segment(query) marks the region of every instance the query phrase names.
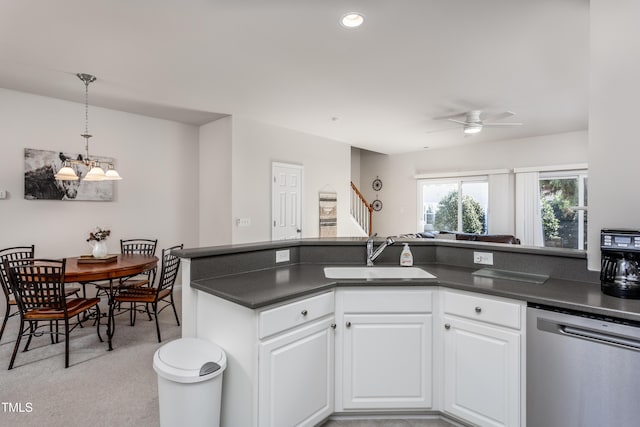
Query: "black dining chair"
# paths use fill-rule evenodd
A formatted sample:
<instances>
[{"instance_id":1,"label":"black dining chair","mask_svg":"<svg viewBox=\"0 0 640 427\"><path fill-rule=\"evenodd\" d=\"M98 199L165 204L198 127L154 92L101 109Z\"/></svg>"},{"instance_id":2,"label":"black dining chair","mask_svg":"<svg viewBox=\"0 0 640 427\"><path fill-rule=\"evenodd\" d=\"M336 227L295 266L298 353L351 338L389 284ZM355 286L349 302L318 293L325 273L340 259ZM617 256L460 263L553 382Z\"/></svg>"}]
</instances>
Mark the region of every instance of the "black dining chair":
<instances>
[{"instance_id":1,"label":"black dining chair","mask_svg":"<svg viewBox=\"0 0 640 427\"><path fill-rule=\"evenodd\" d=\"M123 288L127 288L147 286L151 286L155 278L156 270L155 268L142 274L122 279L116 284L111 284L107 282L100 283L94 283L97 289L96 296L107 295L111 286L118 292ZM128 239L124 240L120 239L121 254L130 254L155 255L157 244L157 239Z\"/></svg>"},{"instance_id":2,"label":"black dining chair","mask_svg":"<svg viewBox=\"0 0 640 427\"><path fill-rule=\"evenodd\" d=\"M23 351L27 351L33 337L49 333L53 341L54 334L57 338L64 333L65 340L65 368L69 367L69 334L76 326L80 325L80 314L86 314L91 309L95 309L96 313L98 338L102 343L103 339L100 334L100 319L99 298L67 298L64 280L66 260L32 259L22 259L10 261L4 260L4 267L8 275L10 285L13 289L20 316L20 327L8 369L12 369L22 337L29 336ZM41 321L47 322L49 331L43 330L46 326L38 326ZM59 332L59 322L64 322L64 332ZM70 320L77 316L78 322L71 325Z\"/></svg>"},{"instance_id":3,"label":"black dining chair","mask_svg":"<svg viewBox=\"0 0 640 427\"><path fill-rule=\"evenodd\" d=\"M139 254L152 256L156 254L157 239L153 240L149 239L129 239L125 240L120 240L121 252L123 254ZM121 286L126 287L131 287L152 286L155 279L156 270L155 268L140 275L121 281Z\"/></svg>"},{"instance_id":4,"label":"black dining chair","mask_svg":"<svg viewBox=\"0 0 640 427\"><path fill-rule=\"evenodd\" d=\"M177 277L180 264L180 258L170 253L173 250L183 249L183 245L181 244L163 250L160 277L155 287L123 288L115 297L115 301L121 303L130 303L128 307L121 310L130 310L130 322L131 326L135 326L135 319L139 304L144 304L145 308L151 306L155 318L158 340L161 343L161 336L159 324L158 315L161 311L170 306L172 307L178 326L180 322L175 305L173 295L173 287ZM158 309L159 303L164 303L164 306Z\"/></svg>"},{"instance_id":5,"label":"black dining chair","mask_svg":"<svg viewBox=\"0 0 640 427\"><path fill-rule=\"evenodd\" d=\"M0 283L5 299L5 311L3 321L0 330L0 340L1 340L7 323L9 318L19 314L13 290L9 284L8 274L4 266L4 261L11 261L34 258L35 254L35 245L29 246L22 246L0 249ZM68 296L77 295L81 289L77 287L66 287L64 293Z\"/></svg>"}]
</instances>

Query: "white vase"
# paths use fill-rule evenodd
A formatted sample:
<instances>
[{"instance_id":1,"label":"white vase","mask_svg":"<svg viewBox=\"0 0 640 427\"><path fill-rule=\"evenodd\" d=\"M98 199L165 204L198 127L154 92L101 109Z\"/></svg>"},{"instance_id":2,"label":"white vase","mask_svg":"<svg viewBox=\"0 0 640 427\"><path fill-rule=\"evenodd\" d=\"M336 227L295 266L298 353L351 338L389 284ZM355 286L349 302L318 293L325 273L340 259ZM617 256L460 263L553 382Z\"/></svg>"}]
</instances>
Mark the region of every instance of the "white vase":
<instances>
[{"instance_id":1,"label":"white vase","mask_svg":"<svg viewBox=\"0 0 640 427\"><path fill-rule=\"evenodd\" d=\"M92 241L92 253L93 257L97 258L101 258L106 256L108 252L106 241L107 240L103 240L99 241Z\"/></svg>"}]
</instances>

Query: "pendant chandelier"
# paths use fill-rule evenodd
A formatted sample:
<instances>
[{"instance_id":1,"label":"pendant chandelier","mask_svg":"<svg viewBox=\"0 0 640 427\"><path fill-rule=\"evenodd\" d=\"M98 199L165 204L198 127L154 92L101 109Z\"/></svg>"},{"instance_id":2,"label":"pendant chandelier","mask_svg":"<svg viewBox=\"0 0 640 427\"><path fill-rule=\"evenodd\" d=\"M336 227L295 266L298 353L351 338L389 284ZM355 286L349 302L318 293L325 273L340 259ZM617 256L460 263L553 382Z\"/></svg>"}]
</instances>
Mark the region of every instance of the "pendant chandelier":
<instances>
[{"instance_id":1,"label":"pendant chandelier","mask_svg":"<svg viewBox=\"0 0 640 427\"><path fill-rule=\"evenodd\" d=\"M113 162L101 160L93 159L89 156L89 138L93 137L88 132L88 85L97 79L94 75L80 73L76 75L85 85L85 133L80 135L85 139L85 157L78 159L65 159L61 168L54 176L56 180L80 180L73 165L83 165L90 170L82 179L84 181L98 181L119 180L123 179L115 169ZM107 171L103 170L106 166Z\"/></svg>"}]
</instances>

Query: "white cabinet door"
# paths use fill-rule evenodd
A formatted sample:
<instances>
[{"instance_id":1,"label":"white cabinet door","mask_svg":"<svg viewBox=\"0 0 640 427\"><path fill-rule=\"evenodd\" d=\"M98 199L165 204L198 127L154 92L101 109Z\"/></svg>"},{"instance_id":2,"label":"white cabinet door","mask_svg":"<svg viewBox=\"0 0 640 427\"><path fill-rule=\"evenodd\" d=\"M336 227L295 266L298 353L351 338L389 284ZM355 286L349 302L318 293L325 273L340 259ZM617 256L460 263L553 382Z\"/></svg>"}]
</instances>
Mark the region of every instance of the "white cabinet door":
<instances>
[{"instance_id":1,"label":"white cabinet door","mask_svg":"<svg viewBox=\"0 0 640 427\"><path fill-rule=\"evenodd\" d=\"M346 409L431 408L432 390L432 314L344 314L341 328L344 332L342 365L343 375L342 405Z\"/></svg>"},{"instance_id":2,"label":"white cabinet door","mask_svg":"<svg viewBox=\"0 0 640 427\"><path fill-rule=\"evenodd\" d=\"M520 426L520 333L478 322L464 320L444 315L443 322L444 332L444 410L450 413L480 426Z\"/></svg>"},{"instance_id":3,"label":"white cabinet door","mask_svg":"<svg viewBox=\"0 0 640 427\"><path fill-rule=\"evenodd\" d=\"M259 348L259 427L314 426L333 412L334 386L334 340L333 317L296 329L272 339L261 342Z\"/></svg>"}]
</instances>

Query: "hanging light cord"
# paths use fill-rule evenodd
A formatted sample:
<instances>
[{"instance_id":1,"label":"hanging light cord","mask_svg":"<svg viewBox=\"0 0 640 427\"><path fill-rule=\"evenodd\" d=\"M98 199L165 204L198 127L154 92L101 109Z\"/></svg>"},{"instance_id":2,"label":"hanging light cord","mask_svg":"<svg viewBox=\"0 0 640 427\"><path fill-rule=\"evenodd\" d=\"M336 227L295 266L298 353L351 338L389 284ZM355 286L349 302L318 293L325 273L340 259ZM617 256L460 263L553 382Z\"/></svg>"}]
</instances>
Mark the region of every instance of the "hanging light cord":
<instances>
[{"instance_id":1,"label":"hanging light cord","mask_svg":"<svg viewBox=\"0 0 640 427\"><path fill-rule=\"evenodd\" d=\"M85 133L81 135L85 140L85 163L90 165L91 161L89 155L89 138L93 137L88 132L88 88L89 84L95 80L95 77L89 75L83 74L79 74L78 77L84 82L85 86Z\"/></svg>"},{"instance_id":2,"label":"hanging light cord","mask_svg":"<svg viewBox=\"0 0 640 427\"><path fill-rule=\"evenodd\" d=\"M85 156L82 160L80 154L77 159L69 158L65 158L62 166L54 176L56 180L61 180L65 181L70 180L76 181L80 179L75 171L71 167L72 165L83 164L90 170L82 180L89 181L120 180L122 179L114 167L113 162L105 160L94 160L89 157L89 138L93 137L88 132L88 90L89 84L95 81L96 77L90 74L79 73L75 75L85 84L85 133L80 135L85 139ZM107 173L101 168L105 166L109 167Z\"/></svg>"}]
</instances>

